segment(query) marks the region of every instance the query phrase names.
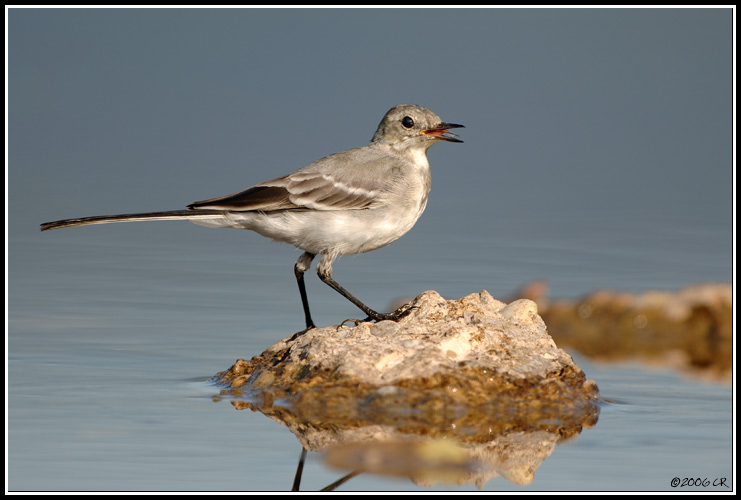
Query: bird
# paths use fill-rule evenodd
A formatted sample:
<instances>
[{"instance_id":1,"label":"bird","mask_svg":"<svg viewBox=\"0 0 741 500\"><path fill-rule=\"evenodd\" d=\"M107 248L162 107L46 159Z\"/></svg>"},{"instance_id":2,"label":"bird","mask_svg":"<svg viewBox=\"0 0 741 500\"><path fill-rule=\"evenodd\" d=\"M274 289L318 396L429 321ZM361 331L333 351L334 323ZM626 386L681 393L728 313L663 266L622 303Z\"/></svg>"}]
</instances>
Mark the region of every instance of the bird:
<instances>
[{"instance_id":1,"label":"bird","mask_svg":"<svg viewBox=\"0 0 741 500\"><path fill-rule=\"evenodd\" d=\"M54 221L41 224L41 231L86 225L134 221L185 220L207 227L246 229L280 242L288 243L303 251L294 265L294 273L300 293L307 331L316 327L311 316L304 278L314 259L319 256L316 270L320 279L368 315L364 321L398 320L410 311L406 305L390 313L380 313L367 306L333 279L332 262L341 255L360 254L384 247L407 233L414 225L426 207L431 185L431 173L426 153L433 144L441 141L463 143L450 129L465 127L459 124L444 122L431 110L420 105L401 104L393 107L384 115L369 144L329 155L291 173L228 195L191 203L183 210L95 216Z\"/></svg>"}]
</instances>

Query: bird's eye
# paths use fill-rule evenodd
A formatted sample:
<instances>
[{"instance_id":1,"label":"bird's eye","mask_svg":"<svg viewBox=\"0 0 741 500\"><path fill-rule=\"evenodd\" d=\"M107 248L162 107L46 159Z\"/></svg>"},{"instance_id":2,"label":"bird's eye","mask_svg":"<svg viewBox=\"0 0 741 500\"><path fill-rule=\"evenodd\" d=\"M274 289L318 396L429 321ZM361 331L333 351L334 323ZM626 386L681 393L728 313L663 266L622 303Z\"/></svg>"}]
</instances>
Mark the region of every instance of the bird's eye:
<instances>
[{"instance_id":1,"label":"bird's eye","mask_svg":"<svg viewBox=\"0 0 741 500\"><path fill-rule=\"evenodd\" d=\"M411 117L407 116L405 116L401 121L401 122L404 127L408 129L413 127L414 125L414 121Z\"/></svg>"}]
</instances>

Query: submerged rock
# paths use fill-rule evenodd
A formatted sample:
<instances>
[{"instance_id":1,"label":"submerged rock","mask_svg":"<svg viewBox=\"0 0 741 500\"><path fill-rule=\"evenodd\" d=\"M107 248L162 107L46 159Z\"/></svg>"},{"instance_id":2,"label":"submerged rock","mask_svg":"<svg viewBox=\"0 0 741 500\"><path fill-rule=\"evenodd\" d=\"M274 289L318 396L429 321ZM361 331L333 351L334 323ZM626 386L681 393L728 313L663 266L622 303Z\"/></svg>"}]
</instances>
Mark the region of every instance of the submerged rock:
<instances>
[{"instance_id":1,"label":"submerged rock","mask_svg":"<svg viewBox=\"0 0 741 500\"><path fill-rule=\"evenodd\" d=\"M449 449L436 445L440 439L449 440L465 450L470 460L461 464L454 460L457 481L474 482L479 485L498 474L522 485L531 481L535 470L557 444L579 434L583 427L592 427L598 419L600 398L597 387L550 337L533 301L522 299L505 305L484 291L455 300L446 300L432 290L417 297L409 314L397 322L387 321L317 328L281 341L249 360L239 359L231 368L214 376L216 382L225 386L221 394L233 396L235 408L257 410L289 427L307 451L328 451L328 461L350 464L356 462L361 470L373 471L365 454L375 457L384 450L406 449L420 463L429 463L429 450ZM424 471L403 473L418 482L428 484L430 480ZM345 457L349 450L359 450L355 461Z\"/></svg>"},{"instance_id":2,"label":"submerged rock","mask_svg":"<svg viewBox=\"0 0 741 500\"><path fill-rule=\"evenodd\" d=\"M574 301L562 300L548 302L542 287L537 298L543 318L548 325L550 334L561 345L575 348L585 355L602 360L638 359L673 365L677 368L715 380L731 380L733 368L733 288L731 283L707 283L690 286L677 291L648 291L637 295L607 290L597 291Z\"/></svg>"}]
</instances>

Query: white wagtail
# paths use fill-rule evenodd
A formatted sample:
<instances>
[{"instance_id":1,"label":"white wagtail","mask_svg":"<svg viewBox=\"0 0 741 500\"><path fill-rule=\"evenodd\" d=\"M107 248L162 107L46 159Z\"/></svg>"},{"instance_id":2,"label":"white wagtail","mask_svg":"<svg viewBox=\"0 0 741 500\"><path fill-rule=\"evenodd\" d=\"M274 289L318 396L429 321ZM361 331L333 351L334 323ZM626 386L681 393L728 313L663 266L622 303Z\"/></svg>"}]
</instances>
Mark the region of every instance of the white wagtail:
<instances>
[{"instance_id":1,"label":"white wagtail","mask_svg":"<svg viewBox=\"0 0 741 500\"><path fill-rule=\"evenodd\" d=\"M317 255L321 257L316 269L320 279L356 305L372 320L398 319L408 311L403 307L387 315L371 309L338 284L332 277L332 263L338 256L368 252L388 245L410 230L424 211L430 189L431 177L426 152L437 141L463 142L448 130L464 126L443 121L429 109L415 105L399 105L390 109L383 118L369 145L330 155L288 175L267 181L236 193L190 204L186 210L86 217L45 223L41 225L41 231L72 226L131 221L166 220L187 220L203 226L248 229L275 240L288 243L304 251L295 264L294 269L304 310L307 330L315 327L310 313L303 275Z\"/></svg>"}]
</instances>

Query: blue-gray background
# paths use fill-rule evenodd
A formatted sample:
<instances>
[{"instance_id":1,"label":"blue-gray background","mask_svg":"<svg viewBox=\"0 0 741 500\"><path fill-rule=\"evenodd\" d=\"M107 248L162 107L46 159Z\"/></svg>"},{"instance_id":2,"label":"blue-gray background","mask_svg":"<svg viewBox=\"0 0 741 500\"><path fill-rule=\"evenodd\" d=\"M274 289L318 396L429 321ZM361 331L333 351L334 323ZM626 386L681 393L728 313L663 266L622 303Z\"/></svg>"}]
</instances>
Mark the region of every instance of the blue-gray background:
<instances>
[{"instance_id":1,"label":"blue-gray background","mask_svg":"<svg viewBox=\"0 0 741 500\"><path fill-rule=\"evenodd\" d=\"M229 193L292 171L330 153L367 144L386 109L398 103L424 104L447 121L465 124L462 144L441 143L428 152L434 182L427 210L410 234L386 248L363 256L342 258L335 265L335 279L372 307L383 310L394 299L434 289L450 299L485 289L502 299L531 279L545 279L555 297L573 297L600 287L631 291L677 288L702 281L732 281L733 231L733 11L729 9L258 9L173 10L151 9L10 9L8 16L8 164L7 168L9 483L13 489L125 489L139 485L146 489L271 489L269 472L255 474L254 482L186 482L194 476L172 471L132 444L143 435L135 419L154 410L133 396L142 393L168 407L167 385L214 374L238 357L250 357L302 325L303 317L291 267L300 252L245 232L208 230L182 222L108 225L39 233L38 223L69 217L184 208L190 202ZM315 322L327 325L358 314L351 305L311 275L308 284ZM166 463L177 441L177 455L207 448L213 437L185 446L176 430L171 439L154 445ZM247 436L244 416L224 405L192 424L199 430L219 414L236 413ZM119 403L132 417L121 424L112 388L134 399ZM104 452L122 448L132 472ZM101 459L85 446L100 439ZM543 488L571 488L576 484L546 483ZM172 430L172 417L163 413L162 426ZM156 399L151 384L164 379ZM624 487L619 478L607 489ZM96 403L105 391L103 410Z\"/></svg>"}]
</instances>

